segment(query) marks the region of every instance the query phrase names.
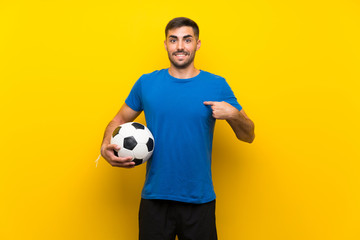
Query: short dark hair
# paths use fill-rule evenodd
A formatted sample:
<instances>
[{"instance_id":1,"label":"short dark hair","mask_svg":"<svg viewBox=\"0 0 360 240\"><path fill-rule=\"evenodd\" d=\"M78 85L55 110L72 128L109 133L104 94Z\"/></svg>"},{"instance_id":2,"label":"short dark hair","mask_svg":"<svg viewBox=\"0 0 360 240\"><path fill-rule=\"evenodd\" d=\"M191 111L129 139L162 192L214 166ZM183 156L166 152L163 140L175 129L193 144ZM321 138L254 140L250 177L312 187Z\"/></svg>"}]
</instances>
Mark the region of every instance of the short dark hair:
<instances>
[{"instance_id":1,"label":"short dark hair","mask_svg":"<svg viewBox=\"0 0 360 240\"><path fill-rule=\"evenodd\" d=\"M192 20L188 18L184 17L179 17L172 19L167 25L165 29L165 34L166 38L169 30L179 28L185 26L192 27L194 32L195 37L198 39L199 37L199 28L197 24Z\"/></svg>"}]
</instances>

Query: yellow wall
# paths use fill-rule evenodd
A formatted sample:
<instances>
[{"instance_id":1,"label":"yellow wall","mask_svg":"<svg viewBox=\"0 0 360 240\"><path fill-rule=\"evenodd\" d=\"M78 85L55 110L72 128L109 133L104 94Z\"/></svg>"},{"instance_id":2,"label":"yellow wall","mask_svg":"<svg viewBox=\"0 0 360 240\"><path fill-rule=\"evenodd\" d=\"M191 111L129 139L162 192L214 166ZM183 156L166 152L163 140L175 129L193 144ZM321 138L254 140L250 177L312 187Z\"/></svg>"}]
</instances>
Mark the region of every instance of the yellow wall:
<instances>
[{"instance_id":1,"label":"yellow wall","mask_svg":"<svg viewBox=\"0 0 360 240\"><path fill-rule=\"evenodd\" d=\"M113 168L103 160L95 167L104 128L120 107L132 86L141 74L168 67L168 60L163 45L165 24L175 16L188 16L199 23L202 46L196 57L196 67L225 77L248 114L256 124L256 141L250 145L238 142L226 122L217 122L214 142L213 173L217 197L217 220L220 239L262 240L359 239L360 206L359 147L360 83L360 2L353 0L287 1L283 0L227 1L138 1L33 0L29 1L0 1L0 102L1 106L0 239L137 239L137 213L145 166L129 170ZM145 123L143 114L138 121Z\"/></svg>"}]
</instances>

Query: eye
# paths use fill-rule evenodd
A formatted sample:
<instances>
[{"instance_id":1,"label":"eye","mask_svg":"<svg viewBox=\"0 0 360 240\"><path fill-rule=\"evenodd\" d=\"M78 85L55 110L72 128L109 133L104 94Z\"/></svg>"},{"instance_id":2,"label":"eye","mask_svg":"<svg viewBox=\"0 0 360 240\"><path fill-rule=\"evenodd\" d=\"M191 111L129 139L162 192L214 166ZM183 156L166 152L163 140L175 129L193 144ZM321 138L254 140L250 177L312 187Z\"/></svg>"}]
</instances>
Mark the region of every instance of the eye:
<instances>
[{"instance_id":1,"label":"eye","mask_svg":"<svg viewBox=\"0 0 360 240\"><path fill-rule=\"evenodd\" d=\"M191 41L191 39L186 39L185 41L186 43L190 43Z\"/></svg>"},{"instance_id":2,"label":"eye","mask_svg":"<svg viewBox=\"0 0 360 240\"><path fill-rule=\"evenodd\" d=\"M176 42L176 40L174 39L170 39L169 42L172 43Z\"/></svg>"}]
</instances>

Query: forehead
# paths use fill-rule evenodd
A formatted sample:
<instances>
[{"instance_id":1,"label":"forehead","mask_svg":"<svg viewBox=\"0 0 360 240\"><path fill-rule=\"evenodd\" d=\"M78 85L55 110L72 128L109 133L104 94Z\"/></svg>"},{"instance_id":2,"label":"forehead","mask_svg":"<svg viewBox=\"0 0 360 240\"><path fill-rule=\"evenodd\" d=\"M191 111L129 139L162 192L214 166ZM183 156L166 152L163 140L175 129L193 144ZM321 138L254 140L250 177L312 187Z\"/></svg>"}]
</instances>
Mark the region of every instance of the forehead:
<instances>
[{"instance_id":1,"label":"forehead","mask_svg":"<svg viewBox=\"0 0 360 240\"><path fill-rule=\"evenodd\" d=\"M194 37L194 32L192 27L186 26L181 27L172 29L171 28L168 32L167 37L172 36L170 35L176 36L180 38L184 36L186 36L190 35Z\"/></svg>"}]
</instances>

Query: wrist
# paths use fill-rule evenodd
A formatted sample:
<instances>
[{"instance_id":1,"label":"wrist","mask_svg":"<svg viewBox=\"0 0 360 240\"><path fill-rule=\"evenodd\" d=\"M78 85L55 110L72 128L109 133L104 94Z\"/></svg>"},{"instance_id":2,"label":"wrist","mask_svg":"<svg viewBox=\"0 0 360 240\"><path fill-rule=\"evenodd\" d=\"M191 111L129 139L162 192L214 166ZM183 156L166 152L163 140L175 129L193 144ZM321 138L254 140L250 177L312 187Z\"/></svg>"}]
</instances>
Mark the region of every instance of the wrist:
<instances>
[{"instance_id":1,"label":"wrist","mask_svg":"<svg viewBox=\"0 0 360 240\"><path fill-rule=\"evenodd\" d=\"M240 112L234 107L232 107L231 111L229 113L227 120L237 120L239 117Z\"/></svg>"}]
</instances>

